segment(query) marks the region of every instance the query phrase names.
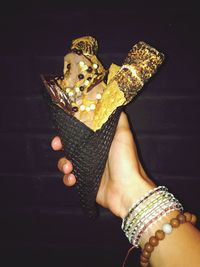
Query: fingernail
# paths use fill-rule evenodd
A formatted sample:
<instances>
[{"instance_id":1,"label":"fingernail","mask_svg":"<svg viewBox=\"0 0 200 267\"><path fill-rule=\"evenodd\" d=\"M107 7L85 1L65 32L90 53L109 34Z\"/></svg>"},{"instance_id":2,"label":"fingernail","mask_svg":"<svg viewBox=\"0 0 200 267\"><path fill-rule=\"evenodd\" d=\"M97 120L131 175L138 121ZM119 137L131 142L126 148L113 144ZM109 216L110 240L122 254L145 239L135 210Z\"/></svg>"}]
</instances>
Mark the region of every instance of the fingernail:
<instances>
[{"instance_id":1,"label":"fingernail","mask_svg":"<svg viewBox=\"0 0 200 267\"><path fill-rule=\"evenodd\" d=\"M71 181L73 179L73 175L71 174L68 176L68 180Z\"/></svg>"},{"instance_id":2,"label":"fingernail","mask_svg":"<svg viewBox=\"0 0 200 267\"><path fill-rule=\"evenodd\" d=\"M53 140L53 144L54 146L58 145L58 140L56 139Z\"/></svg>"},{"instance_id":3,"label":"fingernail","mask_svg":"<svg viewBox=\"0 0 200 267\"><path fill-rule=\"evenodd\" d=\"M70 183L74 183L74 175L72 174L71 173L68 177L69 184Z\"/></svg>"},{"instance_id":4,"label":"fingernail","mask_svg":"<svg viewBox=\"0 0 200 267\"><path fill-rule=\"evenodd\" d=\"M67 163L63 165L63 170L67 175L69 167Z\"/></svg>"}]
</instances>

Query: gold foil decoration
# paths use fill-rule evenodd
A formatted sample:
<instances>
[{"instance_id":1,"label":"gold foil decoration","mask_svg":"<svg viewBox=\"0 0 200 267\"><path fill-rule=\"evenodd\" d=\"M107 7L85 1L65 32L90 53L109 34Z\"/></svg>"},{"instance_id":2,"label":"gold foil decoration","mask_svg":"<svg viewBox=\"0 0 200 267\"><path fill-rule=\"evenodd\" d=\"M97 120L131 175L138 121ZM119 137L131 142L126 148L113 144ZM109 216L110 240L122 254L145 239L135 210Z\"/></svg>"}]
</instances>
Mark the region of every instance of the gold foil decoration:
<instances>
[{"instance_id":1,"label":"gold foil decoration","mask_svg":"<svg viewBox=\"0 0 200 267\"><path fill-rule=\"evenodd\" d=\"M97 41L94 37L88 36L84 36L73 40L72 39L71 50L78 50L82 51L82 52L85 56L89 56L96 55L98 50L98 45Z\"/></svg>"},{"instance_id":2,"label":"gold foil decoration","mask_svg":"<svg viewBox=\"0 0 200 267\"><path fill-rule=\"evenodd\" d=\"M148 44L142 41L135 44L128 54L127 58L126 58L122 67L118 73L117 73L115 78L120 88L124 92L126 99L126 104L130 102L137 93L143 86L148 80L150 78L156 73L157 69L162 63L164 59L164 55Z\"/></svg>"},{"instance_id":3,"label":"gold foil decoration","mask_svg":"<svg viewBox=\"0 0 200 267\"><path fill-rule=\"evenodd\" d=\"M115 111L117 107L127 104L132 101L137 94L152 75L154 75L158 68L162 63L164 59L164 55L158 51L154 48L144 42L140 42L133 46L124 62L124 64L120 67L114 64L112 64L109 70L109 74L108 79L107 86L103 94L102 98L96 111L94 119L93 130L100 129L102 125L106 122L109 116Z\"/></svg>"},{"instance_id":4,"label":"gold foil decoration","mask_svg":"<svg viewBox=\"0 0 200 267\"><path fill-rule=\"evenodd\" d=\"M78 108L78 112L73 112L72 105L75 100L65 93L66 89L66 83L68 79L67 65L68 63L67 58L68 58L67 54L64 59L64 74L62 79L57 79L52 85L48 84L49 88L49 92L57 105L84 123L94 131L98 131L111 115L116 111L117 107L125 105L131 102L147 81L156 73L157 69L162 63L164 59L164 55L148 44L141 41L134 45L128 54L122 66L118 66L114 64L110 66L106 85L103 80L106 74L106 71L101 63L96 56L98 48L98 44L95 38L88 36L83 36L85 37L78 38L72 41L71 50L76 53L81 57L87 58L92 66L97 65L93 69L91 73L85 73L84 79L87 79L90 75L90 83L86 86L84 86L84 90L81 95L75 102L79 102L86 107L92 105L96 107L92 110L81 110L79 105L74 103ZM81 86L84 80L78 80L70 90L73 90L77 87ZM96 99L91 97L96 92L101 92L101 99ZM78 51L82 51L79 55Z\"/></svg>"}]
</instances>

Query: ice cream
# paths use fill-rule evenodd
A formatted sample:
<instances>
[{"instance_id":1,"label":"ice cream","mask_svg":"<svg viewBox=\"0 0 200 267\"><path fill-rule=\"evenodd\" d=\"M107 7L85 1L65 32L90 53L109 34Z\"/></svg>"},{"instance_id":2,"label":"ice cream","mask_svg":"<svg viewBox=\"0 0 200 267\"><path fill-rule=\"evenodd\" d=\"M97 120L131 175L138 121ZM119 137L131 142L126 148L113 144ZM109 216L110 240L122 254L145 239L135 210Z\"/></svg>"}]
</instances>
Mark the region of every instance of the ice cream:
<instances>
[{"instance_id":1,"label":"ice cream","mask_svg":"<svg viewBox=\"0 0 200 267\"><path fill-rule=\"evenodd\" d=\"M57 75L43 75L42 78L46 88L45 97L50 108L58 133L61 138L67 158L72 161L74 168L74 173L77 179L77 187L83 209L90 218L96 217L96 197L100 182L105 166L122 107L131 102L147 81L156 73L157 69L163 62L164 55L149 45L144 42L140 42L133 46L123 64L119 66L115 64L111 64L108 70L104 68L97 56L98 45L96 39L90 36L85 36L73 40L69 52L64 58L63 74Z\"/></svg>"}]
</instances>

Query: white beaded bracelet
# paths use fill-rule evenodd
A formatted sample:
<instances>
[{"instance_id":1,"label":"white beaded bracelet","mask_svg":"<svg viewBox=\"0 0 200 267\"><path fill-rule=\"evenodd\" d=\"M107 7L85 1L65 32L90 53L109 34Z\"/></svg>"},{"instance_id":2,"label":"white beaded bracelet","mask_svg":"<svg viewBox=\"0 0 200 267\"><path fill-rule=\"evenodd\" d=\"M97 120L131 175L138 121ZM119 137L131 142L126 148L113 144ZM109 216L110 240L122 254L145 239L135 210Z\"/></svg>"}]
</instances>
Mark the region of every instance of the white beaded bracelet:
<instances>
[{"instance_id":1,"label":"white beaded bracelet","mask_svg":"<svg viewBox=\"0 0 200 267\"><path fill-rule=\"evenodd\" d=\"M135 203L132 206L129 210L128 214L123 218L121 227L124 232L130 243L137 247L139 246L139 242L143 233L147 230L148 227L157 221L161 218L167 213L173 210L183 211L182 205L179 202L174 196L173 194L169 193L167 188L164 186L159 186L151 190Z\"/></svg>"}]
</instances>

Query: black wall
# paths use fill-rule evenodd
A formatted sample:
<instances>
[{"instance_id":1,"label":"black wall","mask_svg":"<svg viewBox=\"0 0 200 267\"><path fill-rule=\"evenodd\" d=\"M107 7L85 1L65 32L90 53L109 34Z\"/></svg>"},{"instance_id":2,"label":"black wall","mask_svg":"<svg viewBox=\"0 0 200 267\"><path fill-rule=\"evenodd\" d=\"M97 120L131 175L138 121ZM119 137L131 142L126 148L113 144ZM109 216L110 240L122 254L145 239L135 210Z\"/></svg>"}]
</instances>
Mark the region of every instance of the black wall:
<instances>
[{"instance_id":1,"label":"black wall","mask_svg":"<svg viewBox=\"0 0 200 267\"><path fill-rule=\"evenodd\" d=\"M198 16L195 7L167 5L163 6L133 2L114 3L98 2L99 7L95 8L85 1L72 3L35 2L24 5L20 3L7 3L1 12L0 71L1 75L0 100L0 149L1 153L0 164L0 266L14 266L11 262L15 261L15 265L38 266L121 266L129 245L120 227L121 221L110 214L107 210L101 209L100 219L91 223L82 213L75 188L66 188L62 182L62 176L56 168L57 160L63 153L51 151L50 143L55 131L50 120L48 112L41 95L42 85L39 75L43 73L54 73L62 70L63 58L69 47L71 39L84 35L92 35L99 40L99 56L107 68L112 61L120 65L133 44L141 40L148 42L166 55L166 61L133 102L127 106L126 110L130 120L141 158L148 173L157 184L166 185L179 199L188 210L195 213L200 217L199 206L200 180L199 169L200 133L199 118L200 114ZM138 261L137 253L129 257L128 266L137 266Z\"/></svg>"}]
</instances>

